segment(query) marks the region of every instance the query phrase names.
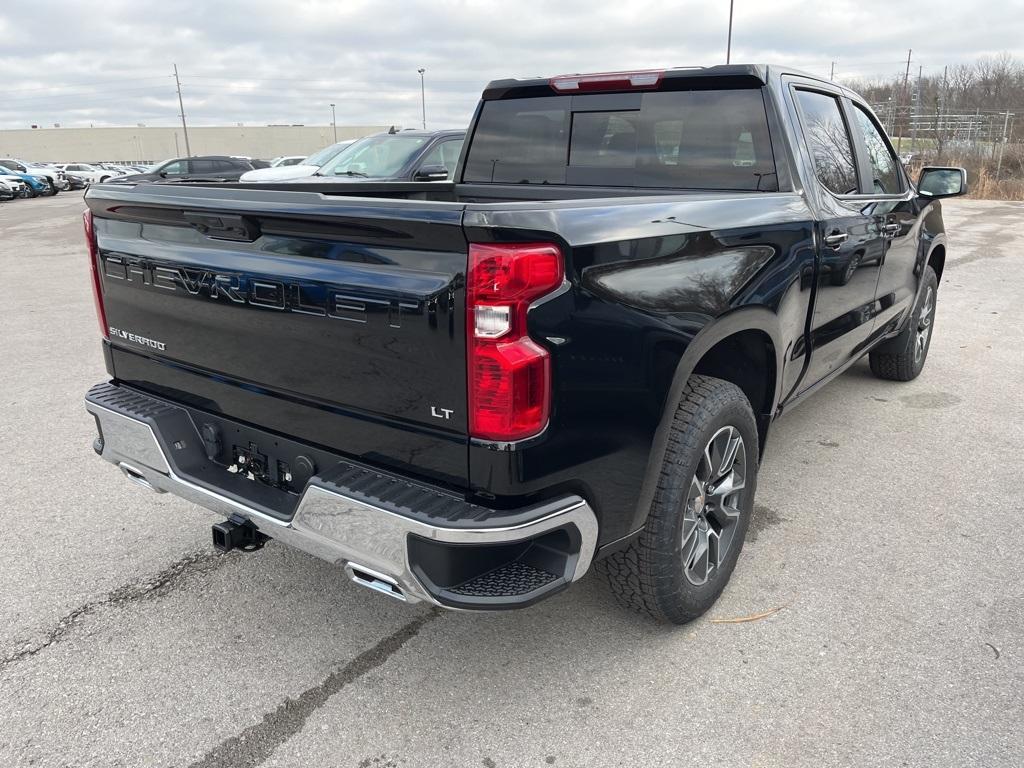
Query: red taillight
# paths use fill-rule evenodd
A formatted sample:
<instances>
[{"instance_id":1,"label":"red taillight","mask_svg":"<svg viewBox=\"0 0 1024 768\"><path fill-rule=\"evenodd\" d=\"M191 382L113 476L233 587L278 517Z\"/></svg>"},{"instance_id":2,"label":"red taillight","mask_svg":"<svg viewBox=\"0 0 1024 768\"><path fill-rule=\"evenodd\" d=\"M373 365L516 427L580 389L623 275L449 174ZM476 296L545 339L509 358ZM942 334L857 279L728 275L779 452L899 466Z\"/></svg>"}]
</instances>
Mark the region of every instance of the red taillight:
<instances>
[{"instance_id":1,"label":"red taillight","mask_svg":"<svg viewBox=\"0 0 1024 768\"><path fill-rule=\"evenodd\" d=\"M556 91L563 93L573 93L624 90L654 90L659 87L664 74L664 70L644 70L629 72L613 72L575 75L562 75L550 79L549 84Z\"/></svg>"},{"instance_id":2,"label":"red taillight","mask_svg":"<svg viewBox=\"0 0 1024 768\"><path fill-rule=\"evenodd\" d=\"M109 333L106 320L98 262L98 250L93 222L92 210L86 209L83 213L83 222L90 263L91 280L94 299L95 309L103 337L109 340Z\"/></svg>"},{"instance_id":3,"label":"red taillight","mask_svg":"<svg viewBox=\"0 0 1024 768\"><path fill-rule=\"evenodd\" d=\"M543 430L548 420L550 408L550 360L548 352L529 338L526 323L529 303L561 286L564 278L561 250L553 244L470 244L467 280L467 330L469 409L469 429L472 437L508 441L532 436Z\"/></svg>"}]
</instances>

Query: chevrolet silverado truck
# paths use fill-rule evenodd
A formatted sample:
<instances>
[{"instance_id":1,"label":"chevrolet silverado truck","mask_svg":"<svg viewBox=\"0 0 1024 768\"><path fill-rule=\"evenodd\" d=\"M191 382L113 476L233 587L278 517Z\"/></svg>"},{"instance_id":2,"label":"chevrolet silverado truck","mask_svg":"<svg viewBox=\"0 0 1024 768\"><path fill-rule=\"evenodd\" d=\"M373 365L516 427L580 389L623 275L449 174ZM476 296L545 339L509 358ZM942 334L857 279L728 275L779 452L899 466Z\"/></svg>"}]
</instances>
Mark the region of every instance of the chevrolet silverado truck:
<instances>
[{"instance_id":1,"label":"chevrolet silverado truck","mask_svg":"<svg viewBox=\"0 0 1024 768\"><path fill-rule=\"evenodd\" d=\"M219 514L212 541L219 550L259 548L271 537L343 568L353 582L396 599L464 610L508 609L531 605L564 589L595 567L622 603L663 621L684 623L706 612L731 577L751 521L758 468L773 421L866 355L881 379L907 381L920 374L929 349L946 249L940 199L965 192L966 176L959 168L925 168L916 185L907 176L876 117L861 98L837 84L782 67L736 65L493 81L482 94L452 181L428 185L400 182L349 184L118 183L92 186L86 196L85 229L108 378L85 396L98 431L93 449L139 486L180 496Z\"/></svg>"}]
</instances>

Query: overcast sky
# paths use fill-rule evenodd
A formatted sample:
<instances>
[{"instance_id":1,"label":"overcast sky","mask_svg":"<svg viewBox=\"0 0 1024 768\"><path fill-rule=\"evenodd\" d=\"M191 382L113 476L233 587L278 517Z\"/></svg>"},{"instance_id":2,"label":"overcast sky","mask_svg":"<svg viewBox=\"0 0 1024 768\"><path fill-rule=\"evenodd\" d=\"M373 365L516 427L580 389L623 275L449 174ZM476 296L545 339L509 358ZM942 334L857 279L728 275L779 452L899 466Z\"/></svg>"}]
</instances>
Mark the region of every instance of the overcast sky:
<instances>
[{"instance_id":1,"label":"overcast sky","mask_svg":"<svg viewBox=\"0 0 1024 768\"><path fill-rule=\"evenodd\" d=\"M491 79L593 71L724 63L729 0L666 2L634 0L563 0L551 3L473 0L0 0L0 69L5 97L0 104L0 127L116 125L173 125L179 118L171 66L177 62L190 125L330 124L330 101L337 104L337 124L394 124L412 128L420 123L419 67L426 68L427 125L434 128L466 126L481 88ZM903 70L908 47L914 48L912 71L941 72L943 66L1005 51L1024 60L1024 0L932 0L928 2L735 0L733 62L779 62L826 75L835 60L837 77L890 75Z\"/></svg>"}]
</instances>

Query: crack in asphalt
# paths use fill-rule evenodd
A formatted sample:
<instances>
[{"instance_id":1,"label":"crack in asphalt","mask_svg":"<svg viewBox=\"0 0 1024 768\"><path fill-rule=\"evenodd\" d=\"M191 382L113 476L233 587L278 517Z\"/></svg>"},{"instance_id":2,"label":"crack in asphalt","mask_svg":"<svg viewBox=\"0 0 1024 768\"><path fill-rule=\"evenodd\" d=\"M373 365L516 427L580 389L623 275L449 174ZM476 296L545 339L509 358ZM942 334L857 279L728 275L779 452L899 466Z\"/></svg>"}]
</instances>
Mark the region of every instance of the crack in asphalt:
<instances>
[{"instance_id":1,"label":"crack in asphalt","mask_svg":"<svg viewBox=\"0 0 1024 768\"><path fill-rule=\"evenodd\" d=\"M4 672L9 666L34 656L47 648L64 640L71 634L82 619L104 608L118 608L137 601L165 595L183 582L187 577L200 573L206 573L234 558L214 551L198 551L186 555L158 572L116 588L100 598L83 604L62 617L45 635L42 641L27 645L0 658L0 675Z\"/></svg>"},{"instance_id":2,"label":"crack in asphalt","mask_svg":"<svg viewBox=\"0 0 1024 768\"><path fill-rule=\"evenodd\" d=\"M383 664L419 633L424 626L441 615L440 610L435 609L404 625L329 675L320 683L306 690L296 698L288 698L273 711L264 714L262 721L223 741L198 760L190 764L189 768L255 768L267 760L277 747L301 731L309 717L317 710L324 706L331 697L369 672Z\"/></svg>"}]
</instances>

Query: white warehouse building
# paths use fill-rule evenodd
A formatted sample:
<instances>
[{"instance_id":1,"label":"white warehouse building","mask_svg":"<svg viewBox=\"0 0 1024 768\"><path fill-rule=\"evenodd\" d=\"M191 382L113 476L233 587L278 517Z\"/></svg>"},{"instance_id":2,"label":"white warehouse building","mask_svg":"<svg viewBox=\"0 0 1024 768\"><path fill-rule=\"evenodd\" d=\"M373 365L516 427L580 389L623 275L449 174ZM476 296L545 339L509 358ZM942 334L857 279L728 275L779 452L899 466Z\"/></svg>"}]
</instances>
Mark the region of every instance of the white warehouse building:
<instances>
[{"instance_id":1,"label":"white warehouse building","mask_svg":"<svg viewBox=\"0 0 1024 768\"><path fill-rule=\"evenodd\" d=\"M0 157L14 157L43 162L154 162L186 154L184 135L180 127L129 127L51 128L0 130ZM270 126L188 127L189 146L192 155L230 155L269 159L280 155L307 155L334 142L335 130L333 126L269 125ZM388 130L390 126L347 126L337 125L337 141L357 138L374 133Z\"/></svg>"}]
</instances>

